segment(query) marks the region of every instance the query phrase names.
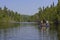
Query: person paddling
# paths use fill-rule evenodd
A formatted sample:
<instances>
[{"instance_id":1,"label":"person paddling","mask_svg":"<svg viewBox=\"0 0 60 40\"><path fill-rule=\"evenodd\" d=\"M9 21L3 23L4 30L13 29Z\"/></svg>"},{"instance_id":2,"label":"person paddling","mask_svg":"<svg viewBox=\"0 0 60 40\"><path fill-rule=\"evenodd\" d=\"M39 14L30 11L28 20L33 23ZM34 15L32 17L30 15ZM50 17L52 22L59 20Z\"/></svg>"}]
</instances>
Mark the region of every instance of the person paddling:
<instances>
[{"instance_id":1,"label":"person paddling","mask_svg":"<svg viewBox=\"0 0 60 40\"><path fill-rule=\"evenodd\" d=\"M50 26L49 21L46 21L46 29L49 30Z\"/></svg>"},{"instance_id":2,"label":"person paddling","mask_svg":"<svg viewBox=\"0 0 60 40\"><path fill-rule=\"evenodd\" d=\"M43 19L42 24L41 22L42 30L45 31L46 29L46 20Z\"/></svg>"}]
</instances>

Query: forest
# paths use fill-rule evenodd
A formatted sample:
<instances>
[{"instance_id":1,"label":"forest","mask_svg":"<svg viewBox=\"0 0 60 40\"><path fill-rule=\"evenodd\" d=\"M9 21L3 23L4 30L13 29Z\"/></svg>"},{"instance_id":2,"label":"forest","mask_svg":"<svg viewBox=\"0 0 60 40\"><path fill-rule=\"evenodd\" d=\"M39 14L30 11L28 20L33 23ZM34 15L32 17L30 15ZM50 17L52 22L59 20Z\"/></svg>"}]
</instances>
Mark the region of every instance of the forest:
<instances>
[{"instance_id":1,"label":"forest","mask_svg":"<svg viewBox=\"0 0 60 40\"><path fill-rule=\"evenodd\" d=\"M20 14L19 14L16 12L9 10L6 6L2 9L0 6L0 22L15 22L20 21Z\"/></svg>"},{"instance_id":2,"label":"forest","mask_svg":"<svg viewBox=\"0 0 60 40\"><path fill-rule=\"evenodd\" d=\"M34 15L30 17L30 21L40 20L44 20L43 19L50 21L51 22L53 22L57 17L59 22L60 18L60 1L58 0L58 4L55 6L53 1L53 4L49 7L48 5L45 9L44 6L42 9L40 6L38 13L37 13Z\"/></svg>"},{"instance_id":3,"label":"forest","mask_svg":"<svg viewBox=\"0 0 60 40\"><path fill-rule=\"evenodd\" d=\"M4 8L1 8L0 6L0 22L24 22L28 20L28 17L31 17L27 15L21 15L20 13L16 12L13 12L15 11L8 9L5 5Z\"/></svg>"},{"instance_id":4,"label":"forest","mask_svg":"<svg viewBox=\"0 0 60 40\"><path fill-rule=\"evenodd\" d=\"M53 1L53 4L49 7L48 5L45 9L44 5L42 9L41 7L37 10L39 10L38 13L35 14L30 16L28 15L21 15L21 14L17 12L13 12L15 11L8 9L6 6L2 9L0 6L0 22L33 22L37 20L43 20L43 19L47 20L52 23L57 17L59 21L60 19L60 1L58 0L58 2L56 6L55 6Z\"/></svg>"}]
</instances>

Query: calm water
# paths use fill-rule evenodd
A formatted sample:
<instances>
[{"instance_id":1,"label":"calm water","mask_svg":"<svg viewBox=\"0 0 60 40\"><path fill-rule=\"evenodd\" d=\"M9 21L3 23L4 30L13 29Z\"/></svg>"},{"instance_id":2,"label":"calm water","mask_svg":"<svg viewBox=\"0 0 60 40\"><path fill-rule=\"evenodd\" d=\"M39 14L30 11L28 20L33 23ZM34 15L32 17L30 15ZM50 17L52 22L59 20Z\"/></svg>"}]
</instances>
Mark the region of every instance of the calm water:
<instances>
[{"instance_id":1,"label":"calm water","mask_svg":"<svg viewBox=\"0 0 60 40\"><path fill-rule=\"evenodd\" d=\"M11 28L13 27L5 29L0 29L0 40L57 40L57 33L55 31L51 32L47 31L44 32L40 31L39 27L38 29L38 25L34 25L36 24L32 22L31 24L31 22L29 23L25 22L27 23L22 22L24 23L20 23L20 25L16 27Z\"/></svg>"}]
</instances>

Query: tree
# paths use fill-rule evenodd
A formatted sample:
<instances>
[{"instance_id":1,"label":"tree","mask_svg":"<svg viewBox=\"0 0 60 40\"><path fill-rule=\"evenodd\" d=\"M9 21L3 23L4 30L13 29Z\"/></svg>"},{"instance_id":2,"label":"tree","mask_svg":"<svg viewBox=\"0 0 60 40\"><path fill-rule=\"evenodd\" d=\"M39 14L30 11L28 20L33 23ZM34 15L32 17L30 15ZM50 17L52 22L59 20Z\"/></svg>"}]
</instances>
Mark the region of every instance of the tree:
<instances>
[{"instance_id":1,"label":"tree","mask_svg":"<svg viewBox=\"0 0 60 40\"><path fill-rule=\"evenodd\" d=\"M54 6L54 1L53 3L53 8Z\"/></svg>"}]
</instances>

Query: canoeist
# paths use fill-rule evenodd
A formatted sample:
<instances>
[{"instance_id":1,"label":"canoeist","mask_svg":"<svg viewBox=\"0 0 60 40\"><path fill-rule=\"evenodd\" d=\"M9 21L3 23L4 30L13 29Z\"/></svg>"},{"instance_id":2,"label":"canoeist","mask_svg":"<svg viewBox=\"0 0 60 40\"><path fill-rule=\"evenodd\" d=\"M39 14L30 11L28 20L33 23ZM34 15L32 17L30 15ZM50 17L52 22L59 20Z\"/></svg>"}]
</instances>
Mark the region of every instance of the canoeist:
<instances>
[{"instance_id":1,"label":"canoeist","mask_svg":"<svg viewBox=\"0 0 60 40\"><path fill-rule=\"evenodd\" d=\"M43 21L41 21L41 29L44 31L49 30L50 27L49 22L43 19Z\"/></svg>"},{"instance_id":2,"label":"canoeist","mask_svg":"<svg viewBox=\"0 0 60 40\"><path fill-rule=\"evenodd\" d=\"M43 31L47 30L46 29L46 22L43 18L43 21L41 21L41 26Z\"/></svg>"},{"instance_id":3,"label":"canoeist","mask_svg":"<svg viewBox=\"0 0 60 40\"><path fill-rule=\"evenodd\" d=\"M49 21L46 21L46 29L49 30L50 26Z\"/></svg>"}]
</instances>

